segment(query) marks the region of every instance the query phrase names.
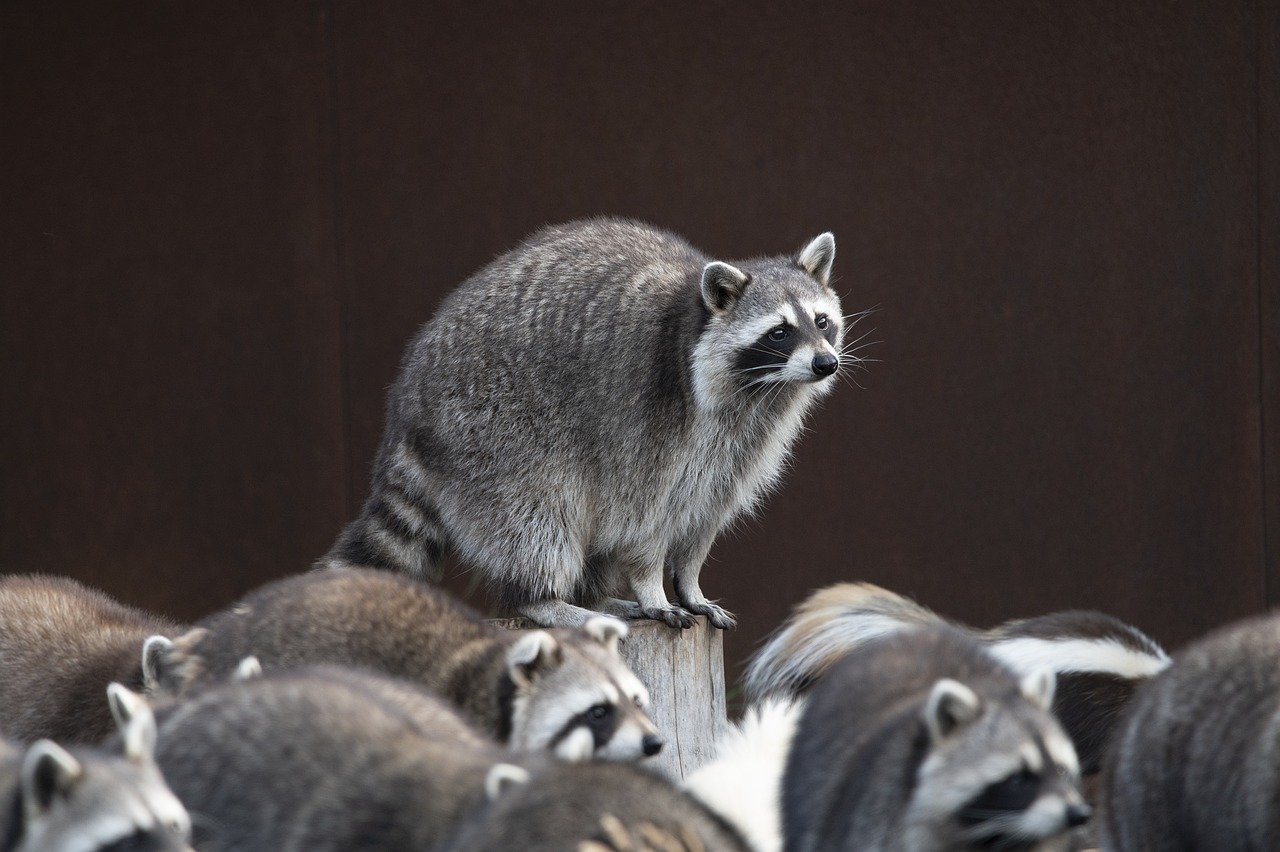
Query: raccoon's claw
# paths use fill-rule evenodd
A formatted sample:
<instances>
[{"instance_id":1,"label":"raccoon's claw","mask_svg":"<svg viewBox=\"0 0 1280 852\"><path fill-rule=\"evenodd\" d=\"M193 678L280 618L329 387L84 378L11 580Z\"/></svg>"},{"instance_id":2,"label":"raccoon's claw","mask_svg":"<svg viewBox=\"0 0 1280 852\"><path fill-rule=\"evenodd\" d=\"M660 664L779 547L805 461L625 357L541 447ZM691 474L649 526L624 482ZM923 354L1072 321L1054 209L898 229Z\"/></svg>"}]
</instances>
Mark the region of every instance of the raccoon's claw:
<instances>
[{"instance_id":1,"label":"raccoon's claw","mask_svg":"<svg viewBox=\"0 0 1280 852\"><path fill-rule=\"evenodd\" d=\"M694 626L694 616L680 606L670 606L661 608L640 607L641 617L661 621L673 628L688 629Z\"/></svg>"},{"instance_id":2,"label":"raccoon's claw","mask_svg":"<svg viewBox=\"0 0 1280 852\"><path fill-rule=\"evenodd\" d=\"M722 630L734 628L737 624L736 616L731 612L709 601L699 603L689 602L683 602L683 607L694 614L705 615L712 626Z\"/></svg>"}]
</instances>

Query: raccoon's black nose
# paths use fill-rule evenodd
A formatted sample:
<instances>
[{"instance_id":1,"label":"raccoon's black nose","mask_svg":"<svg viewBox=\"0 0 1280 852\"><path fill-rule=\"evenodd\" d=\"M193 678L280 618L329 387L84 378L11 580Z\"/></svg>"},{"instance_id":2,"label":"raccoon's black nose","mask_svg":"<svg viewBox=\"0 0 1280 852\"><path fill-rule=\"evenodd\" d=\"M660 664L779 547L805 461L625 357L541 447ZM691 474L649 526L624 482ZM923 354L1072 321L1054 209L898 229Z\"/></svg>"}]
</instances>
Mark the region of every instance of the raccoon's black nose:
<instances>
[{"instance_id":1,"label":"raccoon's black nose","mask_svg":"<svg viewBox=\"0 0 1280 852\"><path fill-rule=\"evenodd\" d=\"M643 736L642 743L642 750L646 756L653 756L659 753L663 749L664 741L661 737L652 734Z\"/></svg>"},{"instance_id":2,"label":"raccoon's black nose","mask_svg":"<svg viewBox=\"0 0 1280 852\"><path fill-rule=\"evenodd\" d=\"M1091 815L1091 808L1087 805L1081 804L1068 806L1066 810L1066 820L1069 827L1077 827L1087 822Z\"/></svg>"},{"instance_id":3,"label":"raccoon's black nose","mask_svg":"<svg viewBox=\"0 0 1280 852\"><path fill-rule=\"evenodd\" d=\"M814 357L812 364L812 369L815 374L819 376L828 376L834 373L837 369L839 363L837 357L828 353L823 353Z\"/></svg>"}]
</instances>

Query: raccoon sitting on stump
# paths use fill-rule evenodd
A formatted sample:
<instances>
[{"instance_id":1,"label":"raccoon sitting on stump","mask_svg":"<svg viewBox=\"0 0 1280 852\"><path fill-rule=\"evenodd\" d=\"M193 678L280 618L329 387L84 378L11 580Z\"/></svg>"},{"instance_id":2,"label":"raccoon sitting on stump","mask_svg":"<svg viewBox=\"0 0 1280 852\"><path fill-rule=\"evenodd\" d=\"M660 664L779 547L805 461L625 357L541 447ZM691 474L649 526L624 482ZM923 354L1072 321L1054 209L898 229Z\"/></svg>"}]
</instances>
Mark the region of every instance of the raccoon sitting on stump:
<instances>
[{"instance_id":1,"label":"raccoon sitting on stump","mask_svg":"<svg viewBox=\"0 0 1280 852\"><path fill-rule=\"evenodd\" d=\"M698 574L717 533L775 483L810 405L833 389L842 354L843 316L830 280L836 245L830 233L820 235L795 256L716 262L678 236L630 220L595 219L547 228L475 274L451 294L409 347L389 398L386 428L361 516L348 525L320 565L381 567L436 581L445 551L454 551L497 591L508 608L544 626L580 626L600 611L688 628L699 613L720 629L734 625L733 615L704 597ZM677 604L667 601L663 569L672 575Z\"/></svg>"}]
</instances>

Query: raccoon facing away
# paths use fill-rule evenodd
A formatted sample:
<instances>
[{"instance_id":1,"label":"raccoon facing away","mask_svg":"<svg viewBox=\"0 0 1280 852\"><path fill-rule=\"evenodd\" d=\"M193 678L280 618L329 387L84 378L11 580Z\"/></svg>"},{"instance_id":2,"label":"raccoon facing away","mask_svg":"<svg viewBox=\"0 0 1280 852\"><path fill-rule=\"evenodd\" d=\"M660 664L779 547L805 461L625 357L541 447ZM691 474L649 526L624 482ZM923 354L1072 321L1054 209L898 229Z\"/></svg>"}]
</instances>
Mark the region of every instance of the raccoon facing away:
<instances>
[{"instance_id":1,"label":"raccoon facing away","mask_svg":"<svg viewBox=\"0 0 1280 852\"><path fill-rule=\"evenodd\" d=\"M1217 631L1176 654L1171 667L1139 690L1113 742L1103 783L1102 847L1111 850L1259 850L1280 848L1280 650L1280 614L1243 621Z\"/></svg>"},{"instance_id":2,"label":"raccoon facing away","mask_svg":"<svg viewBox=\"0 0 1280 852\"><path fill-rule=\"evenodd\" d=\"M156 731L156 720L142 699L116 683L111 686L110 702L118 720L123 755L90 748L65 749L49 740L40 740L26 747L0 741L0 852L189 852L190 820L185 809L164 782L153 759ZM105 689L101 703L109 705Z\"/></svg>"},{"instance_id":3,"label":"raccoon facing away","mask_svg":"<svg viewBox=\"0 0 1280 852\"><path fill-rule=\"evenodd\" d=\"M104 698L108 683L118 682L135 691L143 688L141 653L145 638L154 634L176 635L187 628L126 605L68 578L37 575L12 575L0 578L0 708L0 734L26 743L43 737L63 743L99 743L116 729Z\"/></svg>"},{"instance_id":4,"label":"raccoon facing away","mask_svg":"<svg viewBox=\"0 0 1280 852\"><path fill-rule=\"evenodd\" d=\"M351 669L316 667L220 683L162 712L156 756L173 790L197 812L196 843L202 849L248 852L402 852L435 850L456 822L483 802L492 776L522 778L526 772L501 747L466 724L453 707L409 683Z\"/></svg>"},{"instance_id":5,"label":"raccoon facing away","mask_svg":"<svg viewBox=\"0 0 1280 852\"><path fill-rule=\"evenodd\" d=\"M947 627L918 627L869 641L831 668L811 691L793 737L782 786L784 845L789 852L825 850L868 850L872 852L1006 848L1045 850L1069 848L1068 832L1088 819L1089 809L1081 797L1075 749L1048 710L1052 700L1053 676L1047 669L1020 680L964 632Z\"/></svg>"},{"instance_id":6,"label":"raccoon facing away","mask_svg":"<svg viewBox=\"0 0 1280 852\"><path fill-rule=\"evenodd\" d=\"M245 656L255 656L267 672L311 664L337 664L364 668L411 680L454 702L472 722L499 740L521 750L547 749L563 759L638 760L659 753L664 742L646 714L649 692L622 660L617 645L627 631L624 622L599 615L580 629L516 631L495 627L444 592L400 575L372 569L330 569L289 577L258 589L233 606L204 620L193 630L172 643L160 637L147 644L147 680L153 692L189 693L197 686L229 677Z\"/></svg>"},{"instance_id":7,"label":"raccoon facing away","mask_svg":"<svg viewBox=\"0 0 1280 852\"><path fill-rule=\"evenodd\" d=\"M321 565L371 565L436 580L443 553L453 551L498 592L508 607L545 626L579 626L599 610L688 628L699 613L720 629L734 624L731 614L705 597L699 583L700 568L718 532L776 481L809 406L832 389L842 355L843 317L830 281L836 245L830 233L819 236L795 256L714 262L680 237L630 220L594 219L544 229L470 278L453 292L410 344L389 397L386 427L361 515L347 526ZM671 573L678 604L670 604L663 587L664 568Z\"/></svg>"},{"instance_id":8,"label":"raccoon facing away","mask_svg":"<svg viewBox=\"0 0 1280 852\"><path fill-rule=\"evenodd\" d=\"M687 852L750 852L751 848L730 823L656 773L631 765L590 762L578 764L563 764L534 775L527 783L506 785L494 801L472 814L443 849L453 852L497 852L518 849L534 852L600 852L607 850L655 850Z\"/></svg>"},{"instance_id":9,"label":"raccoon facing away","mask_svg":"<svg viewBox=\"0 0 1280 852\"><path fill-rule=\"evenodd\" d=\"M1091 611L1067 611L1007 622L988 631L974 630L946 619L906 597L867 583L841 583L814 592L752 660L745 680L748 699L756 703L768 697L803 695L836 661L865 642L904 629L926 625L948 625L968 632L1017 673L1028 674L1046 666L1058 676L1053 709L1074 743L1084 774L1093 776L1100 772L1108 740L1136 687L1169 666L1169 658L1162 648L1142 631L1111 616Z\"/></svg>"}]
</instances>

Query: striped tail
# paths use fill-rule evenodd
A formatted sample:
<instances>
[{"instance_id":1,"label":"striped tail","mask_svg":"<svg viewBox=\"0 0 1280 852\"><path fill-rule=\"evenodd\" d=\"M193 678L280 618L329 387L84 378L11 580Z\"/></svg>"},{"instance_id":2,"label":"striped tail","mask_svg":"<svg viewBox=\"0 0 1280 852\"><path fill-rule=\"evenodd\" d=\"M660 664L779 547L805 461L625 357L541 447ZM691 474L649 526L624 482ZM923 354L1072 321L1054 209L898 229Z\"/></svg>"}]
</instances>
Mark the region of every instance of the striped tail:
<instances>
[{"instance_id":1,"label":"striped tail","mask_svg":"<svg viewBox=\"0 0 1280 852\"><path fill-rule=\"evenodd\" d=\"M841 583L816 591L796 608L791 618L776 631L749 664L744 680L746 700L753 705L767 698L801 695L838 660L867 641L901 629L922 625L950 623L940 616L911 600L871 584L863 583Z\"/></svg>"}]
</instances>

